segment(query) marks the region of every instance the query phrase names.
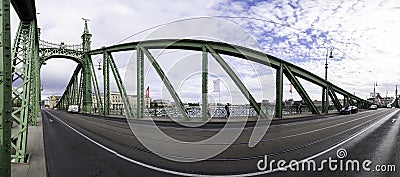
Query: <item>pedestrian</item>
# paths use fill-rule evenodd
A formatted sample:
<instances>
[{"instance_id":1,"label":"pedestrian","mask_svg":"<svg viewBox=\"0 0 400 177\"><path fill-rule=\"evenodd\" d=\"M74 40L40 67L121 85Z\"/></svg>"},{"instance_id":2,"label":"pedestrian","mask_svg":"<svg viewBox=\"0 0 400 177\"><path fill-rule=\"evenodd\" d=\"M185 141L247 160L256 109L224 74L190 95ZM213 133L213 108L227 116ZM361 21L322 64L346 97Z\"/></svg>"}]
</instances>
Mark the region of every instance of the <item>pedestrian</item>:
<instances>
[{"instance_id":1,"label":"pedestrian","mask_svg":"<svg viewBox=\"0 0 400 177\"><path fill-rule=\"evenodd\" d=\"M156 101L154 104L154 116L157 116L157 109L158 105Z\"/></svg>"},{"instance_id":2,"label":"pedestrian","mask_svg":"<svg viewBox=\"0 0 400 177\"><path fill-rule=\"evenodd\" d=\"M298 110L299 108L299 114L303 113L302 112L302 104L300 102L299 106Z\"/></svg>"},{"instance_id":3,"label":"pedestrian","mask_svg":"<svg viewBox=\"0 0 400 177\"><path fill-rule=\"evenodd\" d=\"M229 105L231 104L227 103L225 106L226 116L227 120L230 116L230 112Z\"/></svg>"},{"instance_id":4,"label":"pedestrian","mask_svg":"<svg viewBox=\"0 0 400 177\"><path fill-rule=\"evenodd\" d=\"M208 118L211 118L211 112L210 114L211 109L210 111L210 107L211 106L207 105L207 112Z\"/></svg>"}]
</instances>

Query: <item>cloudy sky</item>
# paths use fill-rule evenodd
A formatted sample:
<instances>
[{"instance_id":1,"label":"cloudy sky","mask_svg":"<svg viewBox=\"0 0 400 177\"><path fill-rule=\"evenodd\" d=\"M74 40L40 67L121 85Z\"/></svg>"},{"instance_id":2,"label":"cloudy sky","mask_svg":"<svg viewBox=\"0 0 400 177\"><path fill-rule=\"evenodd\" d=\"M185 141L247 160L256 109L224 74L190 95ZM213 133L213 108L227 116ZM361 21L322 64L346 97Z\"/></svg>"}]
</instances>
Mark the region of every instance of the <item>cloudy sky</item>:
<instances>
[{"instance_id":1,"label":"cloudy sky","mask_svg":"<svg viewBox=\"0 0 400 177\"><path fill-rule=\"evenodd\" d=\"M196 17L214 17L236 25L251 35L258 47L252 47L300 66L324 78L325 55L328 47L334 47L333 54L334 58L328 60L328 79L335 84L362 98L366 98L373 91L373 82L378 81L377 91L384 95L394 96L395 85L399 84L400 71L395 67L400 65L400 24L400 3L395 0L378 1L370 0L346 1L304 0L250 1L212 0L207 1L197 0L187 1L183 0L171 1L164 0L150 1L128 0L115 0L111 1L101 0L71 0L67 1L57 0L35 0L38 14L38 24L41 29L41 39L57 43L80 44L83 30L83 22L82 17L90 19L89 26L92 36L92 48L94 49L119 43L145 39L151 34L157 33L158 27L137 35L138 32L160 25L183 19L190 21ZM50 61L42 69L43 97L55 94L62 94L67 84L76 64L68 60L57 59ZM250 69L261 67L253 63L240 65L240 60L230 58L229 63L249 87L255 88L265 83L252 82L253 76L245 77L246 69L260 72L264 69ZM134 67L131 60L136 53L129 53L116 54L116 62L125 79ZM198 92L199 87L194 84L189 84L186 89L179 91L181 95L190 94L183 99L187 101L194 101L199 98L189 96L192 91ZM194 34L203 36L181 36L185 37L232 42L230 40L234 34L222 39L199 32ZM320 99L321 89L301 81L313 99ZM195 74L199 69L201 60L198 64L193 64L190 77L185 75L184 82L193 83L190 79L199 80L200 76ZM161 95L162 90L153 89L160 87L161 80L158 84L149 78L145 84L152 87L152 94L155 98ZM258 99L274 99L274 86L266 86L268 93L263 96L254 96ZM290 98L289 87L289 82L284 80L284 99ZM231 83L228 81L221 86L222 95L236 94L237 90L230 93L224 93ZM164 66L168 69L176 67L183 69L191 63L185 65L177 60L173 66ZM202 57L199 53L184 53L179 58ZM14 32L19 22L14 12L12 22ZM215 68L215 77L225 77L220 72L221 68ZM299 99L298 93L294 92L292 98ZM102 57L94 56L94 64ZM273 80L269 76L260 82ZM111 90L117 90L114 85ZM212 91L212 84L208 86ZM215 78L211 75L210 81ZM203 26L210 25L206 22ZM177 83L178 87L183 83ZM254 90L257 95L258 91Z\"/></svg>"}]
</instances>

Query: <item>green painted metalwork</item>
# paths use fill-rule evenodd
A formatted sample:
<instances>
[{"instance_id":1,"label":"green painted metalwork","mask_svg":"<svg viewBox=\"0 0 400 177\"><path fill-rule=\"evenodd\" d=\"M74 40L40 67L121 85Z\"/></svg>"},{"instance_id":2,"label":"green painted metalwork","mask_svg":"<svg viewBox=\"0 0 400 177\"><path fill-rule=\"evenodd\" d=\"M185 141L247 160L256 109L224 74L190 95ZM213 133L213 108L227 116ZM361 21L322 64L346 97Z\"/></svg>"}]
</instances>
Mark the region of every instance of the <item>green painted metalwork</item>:
<instances>
[{"instance_id":1,"label":"green painted metalwork","mask_svg":"<svg viewBox=\"0 0 400 177\"><path fill-rule=\"evenodd\" d=\"M113 73L118 88L122 99L124 104L124 107L126 115L128 118L132 118L133 117L133 113L132 108L129 101L129 97L128 96L125 88L123 85L122 80L117 67L111 54L112 53L108 53L109 59L109 64Z\"/></svg>"},{"instance_id":2,"label":"green painted metalwork","mask_svg":"<svg viewBox=\"0 0 400 177\"><path fill-rule=\"evenodd\" d=\"M339 110L343 107L342 106L338 98L337 97L336 93L331 89L329 91L329 95L331 99L334 104L336 109L339 111L341 111Z\"/></svg>"},{"instance_id":3,"label":"green painted metalwork","mask_svg":"<svg viewBox=\"0 0 400 177\"><path fill-rule=\"evenodd\" d=\"M250 104L255 110L260 117L265 119L268 118L266 114L262 111L260 107L257 103L252 95L247 89L240 79L234 72L231 68L219 54L210 46L206 44L206 48L210 51L211 54L225 71L236 85L249 102Z\"/></svg>"},{"instance_id":4,"label":"green painted metalwork","mask_svg":"<svg viewBox=\"0 0 400 177\"><path fill-rule=\"evenodd\" d=\"M298 77L317 85L321 87L324 87L329 84L331 89L337 93L344 95L351 95L350 93L339 87L308 71L286 61L280 59L271 55L266 54L262 52L240 46L236 45L219 42L199 40L187 39L160 39L156 40L141 41L121 44L107 47L105 49L110 52L115 52L124 51L135 50L139 44L143 47L149 49L183 49L188 50L203 51L203 44L208 44L218 53L237 57L252 61L269 66L276 69L279 69L281 63L287 67L291 71L294 76ZM101 54L104 49L97 49L90 52L91 55ZM353 96L354 99L364 103L368 104L368 101L362 99L355 96Z\"/></svg>"},{"instance_id":5,"label":"green painted metalwork","mask_svg":"<svg viewBox=\"0 0 400 177\"><path fill-rule=\"evenodd\" d=\"M285 65L283 65L284 71L283 71L288 79L293 85L296 90L305 102L307 105L310 111L314 114L319 114L319 112L317 108L312 101L304 89L301 84L289 68Z\"/></svg>"},{"instance_id":6,"label":"green painted metalwork","mask_svg":"<svg viewBox=\"0 0 400 177\"><path fill-rule=\"evenodd\" d=\"M85 20L84 31L83 35L81 36L82 40L82 44L84 55L83 54L84 65L82 73L84 76L83 80L83 84L82 86L84 90L83 95L83 107L82 111L86 113L92 113L92 80L91 82L92 74L91 66L92 64L91 57L89 54L91 42L91 36L92 36L89 32L88 26L87 24L87 20Z\"/></svg>"},{"instance_id":7,"label":"green painted metalwork","mask_svg":"<svg viewBox=\"0 0 400 177\"><path fill-rule=\"evenodd\" d=\"M69 105L80 105L81 103L80 96L77 96L83 94L81 93L82 89L80 89L80 85L78 82L78 77L79 71L80 73L82 69L82 65L80 64L78 64L74 71L72 76L58 104L61 104L62 106L58 108L63 110L67 109Z\"/></svg>"},{"instance_id":8,"label":"green painted metalwork","mask_svg":"<svg viewBox=\"0 0 400 177\"><path fill-rule=\"evenodd\" d=\"M104 115L103 103L102 102L100 91L98 84L98 83L95 70L93 64L93 62L90 66L90 67L92 71L92 78L94 90L96 99L96 103L97 109L99 112L99 114ZM80 87L82 90L83 83L83 79L84 79L83 75L81 75L81 87ZM83 97L83 94L84 93L80 92L82 94L81 97Z\"/></svg>"},{"instance_id":9,"label":"green painted metalwork","mask_svg":"<svg viewBox=\"0 0 400 177\"><path fill-rule=\"evenodd\" d=\"M202 117L203 121L204 121L208 120L209 116L208 115L208 77L208 56L207 49L204 45L203 47L202 54L202 103L201 107L202 113Z\"/></svg>"},{"instance_id":10,"label":"green painted metalwork","mask_svg":"<svg viewBox=\"0 0 400 177\"><path fill-rule=\"evenodd\" d=\"M12 106L11 97L12 93L11 60L11 48L10 25L10 0L1 0L0 15L0 29L1 27L0 36L0 82L0 99L3 101L0 101L0 176L6 177L11 176L11 124L12 120L11 118Z\"/></svg>"},{"instance_id":11,"label":"green painted metalwork","mask_svg":"<svg viewBox=\"0 0 400 177\"><path fill-rule=\"evenodd\" d=\"M15 152L11 157L15 160L13 161L20 163L25 162L26 158L26 151L28 124L30 121L34 126L36 123L36 118L38 114L39 106L39 100L37 91L41 84L37 83L39 75L39 64L36 50L38 46L36 29L36 25L35 21L22 22L21 20L16 36L12 53L13 60L12 71L13 80L12 78L13 86L12 92L13 97L12 102L16 108L11 115L12 117L18 125L18 130L11 137L13 141L12 141L11 145Z\"/></svg>"},{"instance_id":12,"label":"green painted metalwork","mask_svg":"<svg viewBox=\"0 0 400 177\"><path fill-rule=\"evenodd\" d=\"M328 113L329 111L329 98L328 93L330 92L330 88L328 84L324 87L326 88L323 88L323 96L322 109L322 113Z\"/></svg>"},{"instance_id":13,"label":"green painted metalwork","mask_svg":"<svg viewBox=\"0 0 400 177\"><path fill-rule=\"evenodd\" d=\"M144 59L143 52L140 48L139 46L136 47L137 55L137 101L136 114L137 118L142 118L144 114L143 115L144 103Z\"/></svg>"},{"instance_id":14,"label":"green painted metalwork","mask_svg":"<svg viewBox=\"0 0 400 177\"><path fill-rule=\"evenodd\" d=\"M278 118L282 118L282 114L283 98L283 69L282 62L279 67L276 71L276 100L275 113L275 117Z\"/></svg>"},{"instance_id":15,"label":"green painted metalwork","mask_svg":"<svg viewBox=\"0 0 400 177\"><path fill-rule=\"evenodd\" d=\"M103 110L104 115L109 115L110 105L110 87L109 70L109 57L107 52L105 51L104 50L103 57L103 74L104 92L104 112Z\"/></svg>"},{"instance_id":16,"label":"green painted metalwork","mask_svg":"<svg viewBox=\"0 0 400 177\"><path fill-rule=\"evenodd\" d=\"M153 67L155 69L159 76L162 80L167 89L174 100L180 112L184 118L184 119L189 120L190 120L189 116L182 102L172 85L169 80L166 76L162 69L158 63L154 58L150 52L145 48L141 46L140 47L140 48L149 60Z\"/></svg>"}]
</instances>

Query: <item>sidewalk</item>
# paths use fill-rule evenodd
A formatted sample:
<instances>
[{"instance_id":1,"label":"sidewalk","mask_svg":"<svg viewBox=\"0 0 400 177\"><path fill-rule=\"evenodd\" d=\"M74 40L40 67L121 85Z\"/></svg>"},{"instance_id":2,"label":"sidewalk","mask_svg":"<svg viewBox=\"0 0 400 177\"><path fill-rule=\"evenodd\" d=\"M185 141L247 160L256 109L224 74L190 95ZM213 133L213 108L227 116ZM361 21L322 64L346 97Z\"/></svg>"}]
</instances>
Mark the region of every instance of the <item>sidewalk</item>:
<instances>
[{"instance_id":1,"label":"sidewalk","mask_svg":"<svg viewBox=\"0 0 400 177\"><path fill-rule=\"evenodd\" d=\"M41 113L37 119L37 126L28 126L27 152L30 156L30 161L26 164L12 163L11 168L11 176L14 177L45 177L47 176L46 171L43 136L42 118Z\"/></svg>"},{"instance_id":2,"label":"sidewalk","mask_svg":"<svg viewBox=\"0 0 400 177\"><path fill-rule=\"evenodd\" d=\"M310 112L304 112L300 114L284 114L282 118L273 118L272 121L279 120L285 120L301 118L321 117L322 116L330 116L338 114L336 111L333 111L327 114L321 114L317 115L313 114ZM157 117L152 116L152 117L137 119L140 120L147 121L166 122L170 122L174 121L181 122L202 122L204 121L200 118L193 118L190 120L185 120L181 118L172 118L165 116L155 116ZM232 117L228 119L233 122L239 122L243 121L247 119L248 122L254 122L258 120L257 117L252 116L250 117ZM213 117L207 122L212 123L223 123L227 122L227 119L223 117ZM114 115L109 115L105 117L120 119L126 119L125 115L120 115L112 114ZM102 115L94 114L97 116L101 116Z\"/></svg>"}]
</instances>

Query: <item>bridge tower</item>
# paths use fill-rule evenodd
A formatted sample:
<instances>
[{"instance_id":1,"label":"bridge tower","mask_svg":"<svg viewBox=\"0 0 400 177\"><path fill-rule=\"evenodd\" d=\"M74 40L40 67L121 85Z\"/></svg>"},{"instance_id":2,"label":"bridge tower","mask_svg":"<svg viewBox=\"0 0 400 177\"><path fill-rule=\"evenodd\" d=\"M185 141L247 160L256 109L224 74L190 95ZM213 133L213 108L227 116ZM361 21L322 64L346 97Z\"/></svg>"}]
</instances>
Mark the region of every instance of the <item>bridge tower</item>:
<instances>
[{"instance_id":1,"label":"bridge tower","mask_svg":"<svg viewBox=\"0 0 400 177\"><path fill-rule=\"evenodd\" d=\"M84 19L85 22L84 27L84 31L81 37L82 38L83 54L83 64L84 66L82 70L83 79L82 83L83 95L83 106L82 111L88 113L92 113L92 84L91 86L92 80L91 81L92 76L92 73L91 68L92 64L91 57L89 54L89 52L91 48L91 39L92 35L89 33L88 24L87 25L88 19Z\"/></svg>"}]
</instances>

